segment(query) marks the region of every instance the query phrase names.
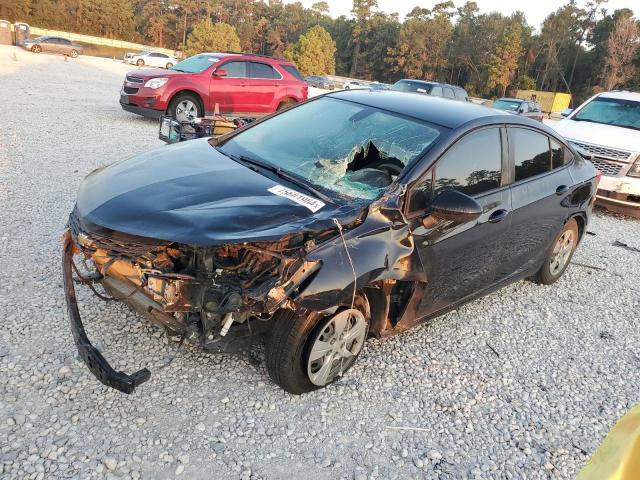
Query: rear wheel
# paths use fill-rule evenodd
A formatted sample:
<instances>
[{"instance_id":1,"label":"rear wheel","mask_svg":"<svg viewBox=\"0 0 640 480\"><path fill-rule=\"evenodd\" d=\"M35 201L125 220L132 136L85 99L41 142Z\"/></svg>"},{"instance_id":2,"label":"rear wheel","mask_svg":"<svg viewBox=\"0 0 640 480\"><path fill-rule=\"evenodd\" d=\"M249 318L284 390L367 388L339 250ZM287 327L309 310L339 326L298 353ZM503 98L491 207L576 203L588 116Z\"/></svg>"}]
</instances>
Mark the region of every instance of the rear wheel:
<instances>
[{"instance_id":1,"label":"rear wheel","mask_svg":"<svg viewBox=\"0 0 640 480\"><path fill-rule=\"evenodd\" d=\"M552 248L543 265L534 277L534 280L538 283L548 285L555 283L563 274L569 265L578 243L579 237L579 231L577 223L575 219L570 219L555 240Z\"/></svg>"},{"instance_id":2,"label":"rear wheel","mask_svg":"<svg viewBox=\"0 0 640 480\"><path fill-rule=\"evenodd\" d=\"M198 98L191 94L187 93L183 93L175 96L170 103L167 111L168 115L181 122L188 122L194 118L198 118L204 116L204 111Z\"/></svg>"},{"instance_id":3,"label":"rear wheel","mask_svg":"<svg viewBox=\"0 0 640 480\"><path fill-rule=\"evenodd\" d=\"M39 45L33 45L31 49L32 52L35 53L39 53L43 50L42 49Z\"/></svg>"},{"instance_id":4,"label":"rear wheel","mask_svg":"<svg viewBox=\"0 0 640 480\"><path fill-rule=\"evenodd\" d=\"M290 107L294 104L296 103L296 101L292 99L285 99L278 105L277 110L278 111L280 111L286 109Z\"/></svg>"},{"instance_id":5,"label":"rear wheel","mask_svg":"<svg viewBox=\"0 0 640 480\"><path fill-rule=\"evenodd\" d=\"M323 315L318 312L299 312L283 311L276 315L272 332L266 346L266 359L267 369L272 380L288 392L299 395L321 388L337 380L352 367L360 353L367 337L369 321L368 305L364 298L359 298L352 310L350 306L340 308L332 315Z\"/></svg>"},{"instance_id":6,"label":"rear wheel","mask_svg":"<svg viewBox=\"0 0 640 480\"><path fill-rule=\"evenodd\" d=\"M73 49L72 49L69 54L72 58L76 58L78 57L78 53L77 50Z\"/></svg>"},{"instance_id":7,"label":"rear wheel","mask_svg":"<svg viewBox=\"0 0 640 480\"><path fill-rule=\"evenodd\" d=\"M139 67L144 66L145 63L143 59L138 59L136 63L137 66Z\"/></svg>"}]
</instances>

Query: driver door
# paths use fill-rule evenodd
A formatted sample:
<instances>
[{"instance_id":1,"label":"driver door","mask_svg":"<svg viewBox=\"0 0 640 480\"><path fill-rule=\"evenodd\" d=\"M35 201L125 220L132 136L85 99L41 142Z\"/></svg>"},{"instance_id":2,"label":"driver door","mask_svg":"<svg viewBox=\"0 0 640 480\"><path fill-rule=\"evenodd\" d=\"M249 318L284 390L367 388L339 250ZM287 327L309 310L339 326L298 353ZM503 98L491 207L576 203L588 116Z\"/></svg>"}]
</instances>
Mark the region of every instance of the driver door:
<instances>
[{"instance_id":1,"label":"driver door","mask_svg":"<svg viewBox=\"0 0 640 480\"><path fill-rule=\"evenodd\" d=\"M427 285L418 310L419 317L428 316L491 287L509 275L502 267L504 258L510 249L508 240L511 218L511 200L508 182L507 156L502 140L505 131L497 126L473 131L464 136L448 149L410 193L410 225L418 252L427 277ZM480 217L471 221L437 220L430 212L430 203L442 192L449 189L456 190L474 198L483 209Z\"/></svg>"},{"instance_id":2,"label":"driver door","mask_svg":"<svg viewBox=\"0 0 640 480\"><path fill-rule=\"evenodd\" d=\"M216 102L219 105L220 113L231 114L238 114L253 111L249 108L251 99L247 92L247 87L249 80L249 62L243 61L229 61L218 66L213 73L210 82L210 100L211 104L208 111L214 111ZM221 70L226 72L226 76L217 76L215 71Z\"/></svg>"}]
</instances>

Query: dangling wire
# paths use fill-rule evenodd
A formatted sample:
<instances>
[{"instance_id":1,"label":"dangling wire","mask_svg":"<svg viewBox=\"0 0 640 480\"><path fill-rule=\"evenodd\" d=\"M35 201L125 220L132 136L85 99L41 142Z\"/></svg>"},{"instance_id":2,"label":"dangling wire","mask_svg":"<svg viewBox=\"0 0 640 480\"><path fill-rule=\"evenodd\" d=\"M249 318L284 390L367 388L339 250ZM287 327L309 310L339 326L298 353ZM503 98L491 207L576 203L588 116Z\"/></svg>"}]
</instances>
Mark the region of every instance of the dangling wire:
<instances>
[{"instance_id":1,"label":"dangling wire","mask_svg":"<svg viewBox=\"0 0 640 480\"><path fill-rule=\"evenodd\" d=\"M356 288L357 276L355 268L349 251L347 245L345 238L343 234L343 230L342 226L336 218L333 218L333 222L337 225L343 244L345 252L350 263L351 268L353 273L354 282L353 286L353 290L351 306L351 310L353 310L355 304L356 292Z\"/></svg>"}]
</instances>

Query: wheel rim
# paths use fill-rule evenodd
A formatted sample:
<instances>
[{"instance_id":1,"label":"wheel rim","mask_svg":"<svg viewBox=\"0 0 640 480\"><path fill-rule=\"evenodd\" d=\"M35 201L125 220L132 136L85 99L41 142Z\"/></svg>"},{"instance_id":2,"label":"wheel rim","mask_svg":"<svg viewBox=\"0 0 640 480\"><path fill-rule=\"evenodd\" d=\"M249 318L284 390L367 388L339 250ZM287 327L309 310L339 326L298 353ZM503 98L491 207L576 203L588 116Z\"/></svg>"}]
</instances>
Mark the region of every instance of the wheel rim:
<instances>
[{"instance_id":1,"label":"wheel rim","mask_svg":"<svg viewBox=\"0 0 640 480\"><path fill-rule=\"evenodd\" d=\"M574 247L575 240L573 231L568 230L562 233L562 234L555 244L550 261L550 273L554 276L558 275L566 266L569 260Z\"/></svg>"},{"instance_id":2,"label":"wheel rim","mask_svg":"<svg viewBox=\"0 0 640 480\"><path fill-rule=\"evenodd\" d=\"M349 368L363 347L367 331L367 323L365 317L360 311L353 309L348 309L340 312L331 318L313 340L311 346L307 363L307 372L309 379L314 385L321 386L326 385Z\"/></svg>"},{"instance_id":3,"label":"wheel rim","mask_svg":"<svg viewBox=\"0 0 640 480\"><path fill-rule=\"evenodd\" d=\"M36 46L32 48L32 51L36 53L39 53L41 49L39 46Z\"/></svg>"},{"instance_id":4,"label":"wheel rim","mask_svg":"<svg viewBox=\"0 0 640 480\"><path fill-rule=\"evenodd\" d=\"M72 58L76 58L78 54L77 53L75 50L72 50L70 53L70 54Z\"/></svg>"},{"instance_id":5,"label":"wheel rim","mask_svg":"<svg viewBox=\"0 0 640 480\"><path fill-rule=\"evenodd\" d=\"M170 69L173 65L172 63L168 63L166 66L167 69Z\"/></svg>"},{"instance_id":6,"label":"wheel rim","mask_svg":"<svg viewBox=\"0 0 640 480\"><path fill-rule=\"evenodd\" d=\"M196 104L190 100L181 100L176 107L175 116L176 120L182 122L186 122L198 116L198 112Z\"/></svg>"}]
</instances>

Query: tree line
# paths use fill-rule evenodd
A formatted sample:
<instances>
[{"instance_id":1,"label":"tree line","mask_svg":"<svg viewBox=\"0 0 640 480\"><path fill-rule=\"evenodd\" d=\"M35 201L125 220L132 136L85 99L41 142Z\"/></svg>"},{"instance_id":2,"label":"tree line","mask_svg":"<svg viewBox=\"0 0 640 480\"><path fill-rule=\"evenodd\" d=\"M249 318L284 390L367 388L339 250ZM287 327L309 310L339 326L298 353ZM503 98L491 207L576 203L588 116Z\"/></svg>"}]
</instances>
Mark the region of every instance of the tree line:
<instances>
[{"instance_id":1,"label":"tree line","mask_svg":"<svg viewBox=\"0 0 640 480\"><path fill-rule=\"evenodd\" d=\"M321 0L308 9L300 3L284 3L278 0L0 0L0 18L26 21L36 26L146 43L191 53L204 50L231 50L286 57L295 60L304 74L333 74L389 82L402 78L432 79L462 85L473 95L503 95L510 87L568 92L581 98L601 89L625 88L640 89L640 25L631 9L607 10L607 0L571 0L550 13L538 29L528 24L523 11L507 16L496 12L482 13L472 0L456 7L453 1L445 1L430 8L415 7L401 22L397 14L388 14L379 10L377 0L353 0L351 16L329 17L329 5Z\"/></svg>"}]
</instances>

